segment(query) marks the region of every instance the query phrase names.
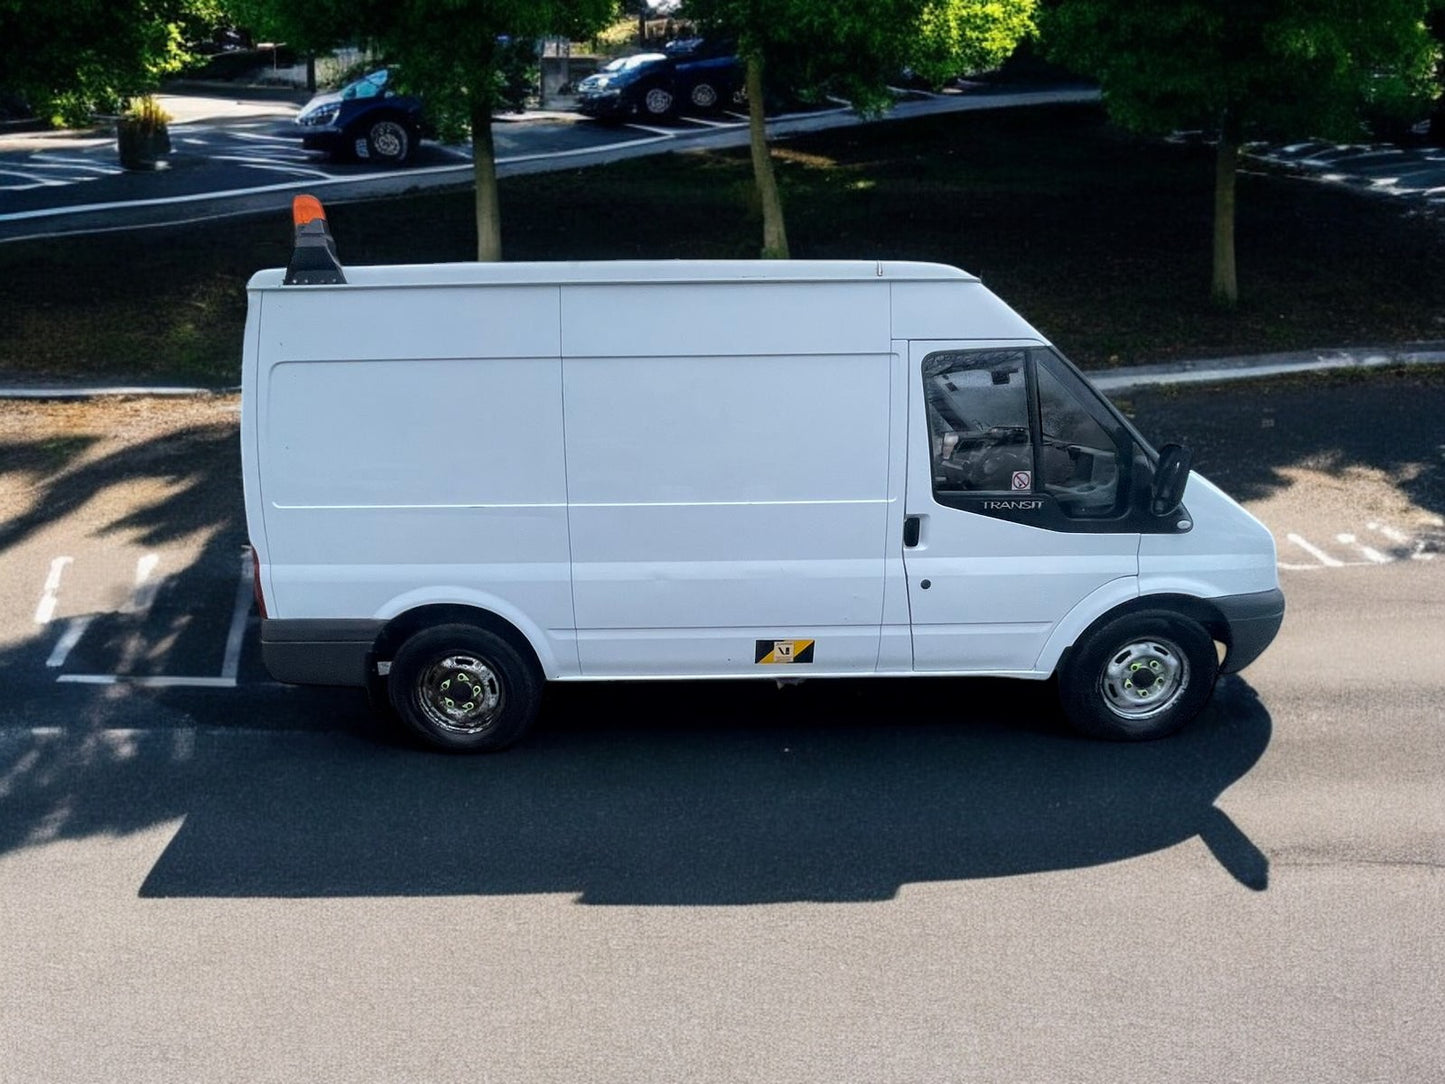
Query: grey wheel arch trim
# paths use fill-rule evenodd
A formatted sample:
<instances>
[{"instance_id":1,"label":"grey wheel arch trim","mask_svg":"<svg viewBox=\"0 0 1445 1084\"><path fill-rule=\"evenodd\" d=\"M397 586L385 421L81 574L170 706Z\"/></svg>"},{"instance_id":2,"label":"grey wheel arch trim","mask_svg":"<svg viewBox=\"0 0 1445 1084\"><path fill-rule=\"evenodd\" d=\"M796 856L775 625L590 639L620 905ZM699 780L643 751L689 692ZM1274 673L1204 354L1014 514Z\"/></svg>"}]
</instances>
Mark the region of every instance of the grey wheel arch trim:
<instances>
[{"instance_id":1,"label":"grey wheel arch trim","mask_svg":"<svg viewBox=\"0 0 1445 1084\"><path fill-rule=\"evenodd\" d=\"M1282 624L1285 606L1283 593L1277 588L1265 591L1205 598L1180 594L1163 594L1139 596L1109 610L1097 618L1075 638L1074 643L1082 641L1093 629L1122 616L1145 611L1158 611L1173 613L1196 622L1227 650L1219 668L1221 674L1239 672L1260 656L1273 640ZM1061 669L1074 649L1072 645L1061 654L1054 671Z\"/></svg>"},{"instance_id":2,"label":"grey wheel arch trim","mask_svg":"<svg viewBox=\"0 0 1445 1084\"><path fill-rule=\"evenodd\" d=\"M1285 599L1282 591L1278 588L1262 592L1224 596L1208 600L1218 609L1226 626L1228 651L1220 669L1220 673L1234 673L1243 669L1259 657L1275 638L1282 624L1285 610Z\"/></svg>"}]
</instances>

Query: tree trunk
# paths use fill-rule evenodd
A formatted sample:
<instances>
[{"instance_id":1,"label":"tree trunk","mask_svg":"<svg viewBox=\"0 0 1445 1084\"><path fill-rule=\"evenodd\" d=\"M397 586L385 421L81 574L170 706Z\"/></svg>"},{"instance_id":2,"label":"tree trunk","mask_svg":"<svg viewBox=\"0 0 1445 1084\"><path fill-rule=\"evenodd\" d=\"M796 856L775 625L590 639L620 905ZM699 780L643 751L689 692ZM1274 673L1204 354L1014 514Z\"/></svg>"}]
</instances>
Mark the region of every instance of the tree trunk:
<instances>
[{"instance_id":1,"label":"tree trunk","mask_svg":"<svg viewBox=\"0 0 1445 1084\"><path fill-rule=\"evenodd\" d=\"M477 93L474 89L471 124L474 164L476 231L477 237L477 260L485 262L500 261L502 257L500 229L500 214L495 159L495 149L492 131L491 93Z\"/></svg>"},{"instance_id":2,"label":"tree trunk","mask_svg":"<svg viewBox=\"0 0 1445 1084\"><path fill-rule=\"evenodd\" d=\"M1238 300L1235 246L1236 179L1241 135L1239 123L1228 113L1222 126L1216 155L1212 299L1219 306L1233 308Z\"/></svg>"},{"instance_id":3,"label":"tree trunk","mask_svg":"<svg viewBox=\"0 0 1445 1084\"><path fill-rule=\"evenodd\" d=\"M749 107L750 146L756 186L760 200L763 220L763 258L788 259L789 255L781 200L775 178L766 136L762 71L763 65L761 55L753 54L748 56L746 63L746 84Z\"/></svg>"}]
</instances>

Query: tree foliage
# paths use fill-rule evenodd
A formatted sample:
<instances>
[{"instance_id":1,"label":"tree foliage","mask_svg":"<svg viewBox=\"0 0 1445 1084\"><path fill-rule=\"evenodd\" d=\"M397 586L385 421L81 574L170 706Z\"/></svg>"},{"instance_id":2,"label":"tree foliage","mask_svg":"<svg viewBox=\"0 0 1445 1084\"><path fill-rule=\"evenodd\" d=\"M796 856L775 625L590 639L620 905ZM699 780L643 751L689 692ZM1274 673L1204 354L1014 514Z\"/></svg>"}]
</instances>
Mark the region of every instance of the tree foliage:
<instances>
[{"instance_id":1,"label":"tree foliage","mask_svg":"<svg viewBox=\"0 0 1445 1084\"><path fill-rule=\"evenodd\" d=\"M1059 0L1041 19L1044 46L1056 60L1099 79L1110 115L1124 124L1147 133L1199 128L1218 134L1218 148L1214 295L1229 305L1238 298L1233 268L1233 163L1242 139L1316 136L1358 138L1363 111L1400 112L1426 101L1434 94L1433 70L1437 52L1423 21L1434 0Z\"/></svg>"},{"instance_id":2,"label":"tree foliage","mask_svg":"<svg viewBox=\"0 0 1445 1084\"><path fill-rule=\"evenodd\" d=\"M924 5L919 17L917 39L908 49L908 64L916 74L934 86L940 86L956 76L986 70L999 64L1010 55L1021 40L1031 35L1035 28L1036 0L932 0Z\"/></svg>"},{"instance_id":3,"label":"tree foliage","mask_svg":"<svg viewBox=\"0 0 1445 1084\"><path fill-rule=\"evenodd\" d=\"M1165 131L1182 127L1217 127L1223 114L1236 115L1249 133L1262 136L1331 135L1349 138L1358 135L1359 110L1368 103L1403 108L1430 99L1435 50L1424 23L1432 0L1063 0L1045 16L1045 42L1056 57L1099 78L1114 116L1142 130Z\"/></svg>"},{"instance_id":4,"label":"tree foliage","mask_svg":"<svg viewBox=\"0 0 1445 1084\"><path fill-rule=\"evenodd\" d=\"M190 58L183 43L203 36L219 18L220 0L0 0L0 89L21 96L37 114L59 123L85 124L95 112L115 112L126 99L153 90L161 78L176 71Z\"/></svg>"}]
</instances>

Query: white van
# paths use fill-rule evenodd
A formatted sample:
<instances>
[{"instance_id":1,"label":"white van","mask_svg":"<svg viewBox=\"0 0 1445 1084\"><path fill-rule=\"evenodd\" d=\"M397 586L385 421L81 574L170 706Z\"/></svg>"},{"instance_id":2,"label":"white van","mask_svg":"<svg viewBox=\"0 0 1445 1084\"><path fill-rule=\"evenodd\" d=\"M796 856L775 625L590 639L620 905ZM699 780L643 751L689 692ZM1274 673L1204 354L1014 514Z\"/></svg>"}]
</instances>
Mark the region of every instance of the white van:
<instances>
[{"instance_id":1,"label":"white van","mask_svg":"<svg viewBox=\"0 0 1445 1084\"><path fill-rule=\"evenodd\" d=\"M1207 703L1217 674L1246 667L1274 638L1284 613L1271 534L1189 466L1177 445L1157 453L1047 340L970 275L948 266L898 262L633 262L339 267L319 203L299 201L292 267L258 272L249 283L241 431L248 531L255 551L264 661L278 681L370 687L428 742L449 750L496 750L518 739L534 719L543 681L973 675L1057 680L1065 714L1081 731L1106 738L1151 739L1181 727Z\"/></svg>"}]
</instances>

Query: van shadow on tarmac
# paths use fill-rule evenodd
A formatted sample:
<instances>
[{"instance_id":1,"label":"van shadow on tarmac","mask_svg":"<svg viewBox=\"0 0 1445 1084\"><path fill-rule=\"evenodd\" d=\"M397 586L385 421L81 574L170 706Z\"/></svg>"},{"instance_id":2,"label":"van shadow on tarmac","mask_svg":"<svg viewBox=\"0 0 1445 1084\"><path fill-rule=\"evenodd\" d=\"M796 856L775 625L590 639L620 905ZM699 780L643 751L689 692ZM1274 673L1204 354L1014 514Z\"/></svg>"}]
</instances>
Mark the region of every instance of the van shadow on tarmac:
<instances>
[{"instance_id":1,"label":"van shadow on tarmac","mask_svg":"<svg viewBox=\"0 0 1445 1084\"><path fill-rule=\"evenodd\" d=\"M207 745L175 807L186 819L141 886L142 897L319 897L569 893L583 903L606 905L733 905L799 901L859 901L889 899L906 883L1014 875L1094 865L1154 852L1199 835L1231 876L1253 890L1267 887L1268 861L1213 802L1257 761L1270 740L1271 720L1247 683L1227 678L1207 714L1175 739L1124 746L1076 739L1058 730L1048 689L1002 682L929 680L828 683L782 690L750 683L571 688L552 695L532 741L498 757L460 758L386 747L340 734L268 745L254 755L236 749L220 764L221 739Z\"/></svg>"},{"instance_id":2,"label":"van shadow on tarmac","mask_svg":"<svg viewBox=\"0 0 1445 1084\"><path fill-rule=\"evenodd\" d=\"M57 685L44 666L48 643L40 634L0 653L0 855L49 841L138 833L179 821L179 827L139 887L141 897L336 897L563 893L596 905L732 905L793 901L860 901L892 898L903 884L1073 869L1145 855L1199 836L1236 881L1258 891L1268 886L1268 860L1214 803L1259 760L1271 739L1271 717L1245 680L1227 677L1203 717L1171 740L1135 745L1089 742L1065 732L1049 685L987 680L883 679L809 683L792 689L752 681L564 686L549 688L538 729L526 743L498 757L460 758L418 751L368 717L358 691L284 688L259 681L253 642L236 689L149 689ZM208 540L185 575L225 613L236 588L235 557L242 537L234 429L203 426L90 459L83 444L51 448L44 437L7 443L3 468L30 486L36 498L0 529L0 554L110 490L144 480L167 482L147 500L115 500L116 518L76 531L137 534L149 545L206 531ZM151 617L184 645L187 626L163 593ZM167 656L154 661L168 673L187 672Z\"/></svg>"}]
</instances>

